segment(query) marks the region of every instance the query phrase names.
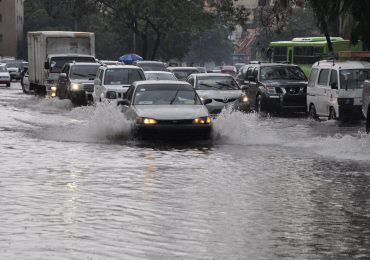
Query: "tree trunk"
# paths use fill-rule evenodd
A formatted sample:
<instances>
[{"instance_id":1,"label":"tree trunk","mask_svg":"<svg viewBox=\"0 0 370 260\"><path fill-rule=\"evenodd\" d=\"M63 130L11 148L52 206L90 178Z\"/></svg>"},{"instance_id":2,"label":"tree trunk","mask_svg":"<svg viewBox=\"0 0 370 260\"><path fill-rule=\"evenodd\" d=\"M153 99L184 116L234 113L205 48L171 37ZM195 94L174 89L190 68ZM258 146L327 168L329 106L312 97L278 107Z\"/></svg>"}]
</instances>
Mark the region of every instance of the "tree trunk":
<instances>
[{"instance_id":1,"label":"tree trunk","mask_svg":"<svg viewBox=\"0 0 370 260\"><path fill-rule=\"evenodd\" d=\"M327 42L328 50L329 53L334 51L333 48L332 42L331 41L329 32L327 22L325 19L324 15L321 15L321 26L325 36Z\"/></svg>"},{"instance_id":2,"label":"tree trunk","mask_svg":"<svg viewBox=\"0 0 370 260\"><path fill-rule=\"evenodd\" d=\"M156 39L155 43L151 57L151 60L155 60L156 54L157 54L161 39L161 35L160 32L156 31L157 36Z\"/></svg>"}]
</instances>

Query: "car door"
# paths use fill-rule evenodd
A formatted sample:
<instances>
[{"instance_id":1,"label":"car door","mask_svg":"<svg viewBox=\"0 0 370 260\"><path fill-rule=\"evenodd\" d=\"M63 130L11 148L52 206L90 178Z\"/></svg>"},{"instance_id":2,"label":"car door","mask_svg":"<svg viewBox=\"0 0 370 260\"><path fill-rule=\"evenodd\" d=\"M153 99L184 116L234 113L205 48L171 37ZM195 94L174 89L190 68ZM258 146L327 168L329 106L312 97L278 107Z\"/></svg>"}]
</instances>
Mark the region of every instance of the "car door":
<instances>
[{"instance_id":1,"label":"car door","mask_svg":"<svg viewBox=\"0 0 370 260\"><path fill-rule=\"evenodd\" d=\"M312 68L310 75L310 76L307 87L307 108L310 108L311 103L312 104L316 107L315 108L317 107L318 97L318 93L317 82L319 73L319 69L317 68Z\"/></svg>"},{"instance_id":2,"label":"car door","mask_svg":"<svg viewBox=\"0 0 370 260\"><path fill-rule=\"evenodd\" d=\"M324 68L320 70L317 85L317 103L316 110L318 115L323 116L327 116L328 114L328 105L330 101L327 93L329 90L329 78L331 69Z\"/></svg>"},{"instance_id":3,"label":"car door","mask_svg":"<svg viewBox=\"0 0 370 260\"><path fill-rule=\"evenodd\" d=\"M330 75L328 89L326 92L328 103L326 108L325 109L326 112L329 116L330 108L330 107L334 107L335 109L335 104L337 104L337 100L339 92L339 86L338 73L336 69L332 69ZM333 85L333 89L332 87ZM336 90L335 88L336 86Z\"/></svg>"},{"instance_id":4,"label":"car door","mask_svg":"<svg viewBox=\"0 0 370 260\"><path fill-rule=\"evenodd\" d=\"M249 83L248 94L249 92L248 97L251 102L251 104L253 104L255 105L257 93L258 93L258 86L259 88L258 79L258 75L259 67L254 67L251 75L254 79L255 80L250 80Z\"/></svg>"},{"instance_id":5,"label":"car door","mask_svg":"<svg viewBox=\"0 0 370 260\"><path fill-rule=\"evenodd\" d=\"M94 95L96 100L99 100L100 97L102 92L102 88L101 90L103 83L103 77L104 71L103 69L99 69L98 73L97 74L97 79L99 79L98 81L94 81L94 93L95 91Z\"/></svg>"},{"instance_id":6,"label":"car door","mask_svg":"<svg viewBox=\"0 0 370 260\"><path fill-rule=\"evenodd\" d=\"M249 100L251 100L255 98L253 97L252 99L252 93L250 89L251 87L251 83L249 79L250 76L252 76L252 71L253 73L254 67L252 66L248 66L243 76L243 88Z\"/></svg>"}]
</instances>

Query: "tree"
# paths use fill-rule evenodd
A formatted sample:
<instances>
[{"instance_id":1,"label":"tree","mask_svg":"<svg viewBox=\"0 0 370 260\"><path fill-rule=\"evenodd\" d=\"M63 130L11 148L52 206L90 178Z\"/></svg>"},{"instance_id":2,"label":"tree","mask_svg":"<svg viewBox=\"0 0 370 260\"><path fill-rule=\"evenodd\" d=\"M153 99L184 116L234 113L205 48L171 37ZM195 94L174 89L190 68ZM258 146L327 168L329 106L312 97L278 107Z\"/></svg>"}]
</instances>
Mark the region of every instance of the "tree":
<instances>
[{"instance_id":1,"label":"tree","mask_svg":"<svg viewBox=\"0 0 370 260\"><path fill-rule=\"evenodd\" d=\"M116 0L98 0L104 13L114 22L116 28L119 30L124 27L129 29L135 36L138 36L138 42L141 46L141 54L144 59L156 59L163 43L168 39L173 39L178 35L184 35L195 34L200 31L204 31L206 27L211 27L216 17L219 16L224 17L231 24L237 22L241 12L236 12L241 9L235 6L236 0L212 1L208 2L203 0L143 0L139 1L135 0L128 0L124 1Z\"/></svg>"}]
</instances>

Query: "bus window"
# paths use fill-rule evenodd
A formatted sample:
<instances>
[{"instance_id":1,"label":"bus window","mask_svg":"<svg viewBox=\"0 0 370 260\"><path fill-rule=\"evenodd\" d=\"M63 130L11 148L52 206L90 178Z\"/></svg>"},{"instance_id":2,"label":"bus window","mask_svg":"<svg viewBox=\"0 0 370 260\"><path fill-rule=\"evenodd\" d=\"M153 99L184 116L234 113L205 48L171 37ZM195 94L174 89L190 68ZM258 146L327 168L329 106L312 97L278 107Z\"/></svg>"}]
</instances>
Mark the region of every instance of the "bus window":
<instances>
[{"instance_id":1,"label":"bus window","mask_svg":"<svg viewBox=\"0 0 370 260\"><path fill-rule=\"evenodd\" d=\"M277 46L273 48L273 61L276 62L282 62L286 61L287 49L287 47L279 46Z\"/></svg>"}]
</instances>

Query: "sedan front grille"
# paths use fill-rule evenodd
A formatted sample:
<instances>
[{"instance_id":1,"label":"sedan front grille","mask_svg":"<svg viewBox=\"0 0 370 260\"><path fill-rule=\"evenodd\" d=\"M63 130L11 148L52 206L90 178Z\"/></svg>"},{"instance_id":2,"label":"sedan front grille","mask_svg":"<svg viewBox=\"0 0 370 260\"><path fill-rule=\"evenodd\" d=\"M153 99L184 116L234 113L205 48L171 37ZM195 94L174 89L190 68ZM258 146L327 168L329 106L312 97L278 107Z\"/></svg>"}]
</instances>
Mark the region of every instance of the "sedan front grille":
<instances>
[{"instance_id":1,"label":"sedan front grille","mask_svg":"<svg viewBox=\"0 0 370 260\"><path fill-rule=\"evenodd\" d=\"M237 99L235 98L226 98L222 99L213 99L218 102L225 103L233 102Z\"/></svg>"},{"instance_id":2,"label":"sedan front grille","mask_svg":"<svg viewBox=\"0 0 370 260\"><path fill-rule=\"evenodd\" d=\"M164 125L183 125L192 124L193 120L189 119L191 120L185 119L181 119L179 120L159 120L158 119L157 124Z\"/></svg>"}]
</instances>

